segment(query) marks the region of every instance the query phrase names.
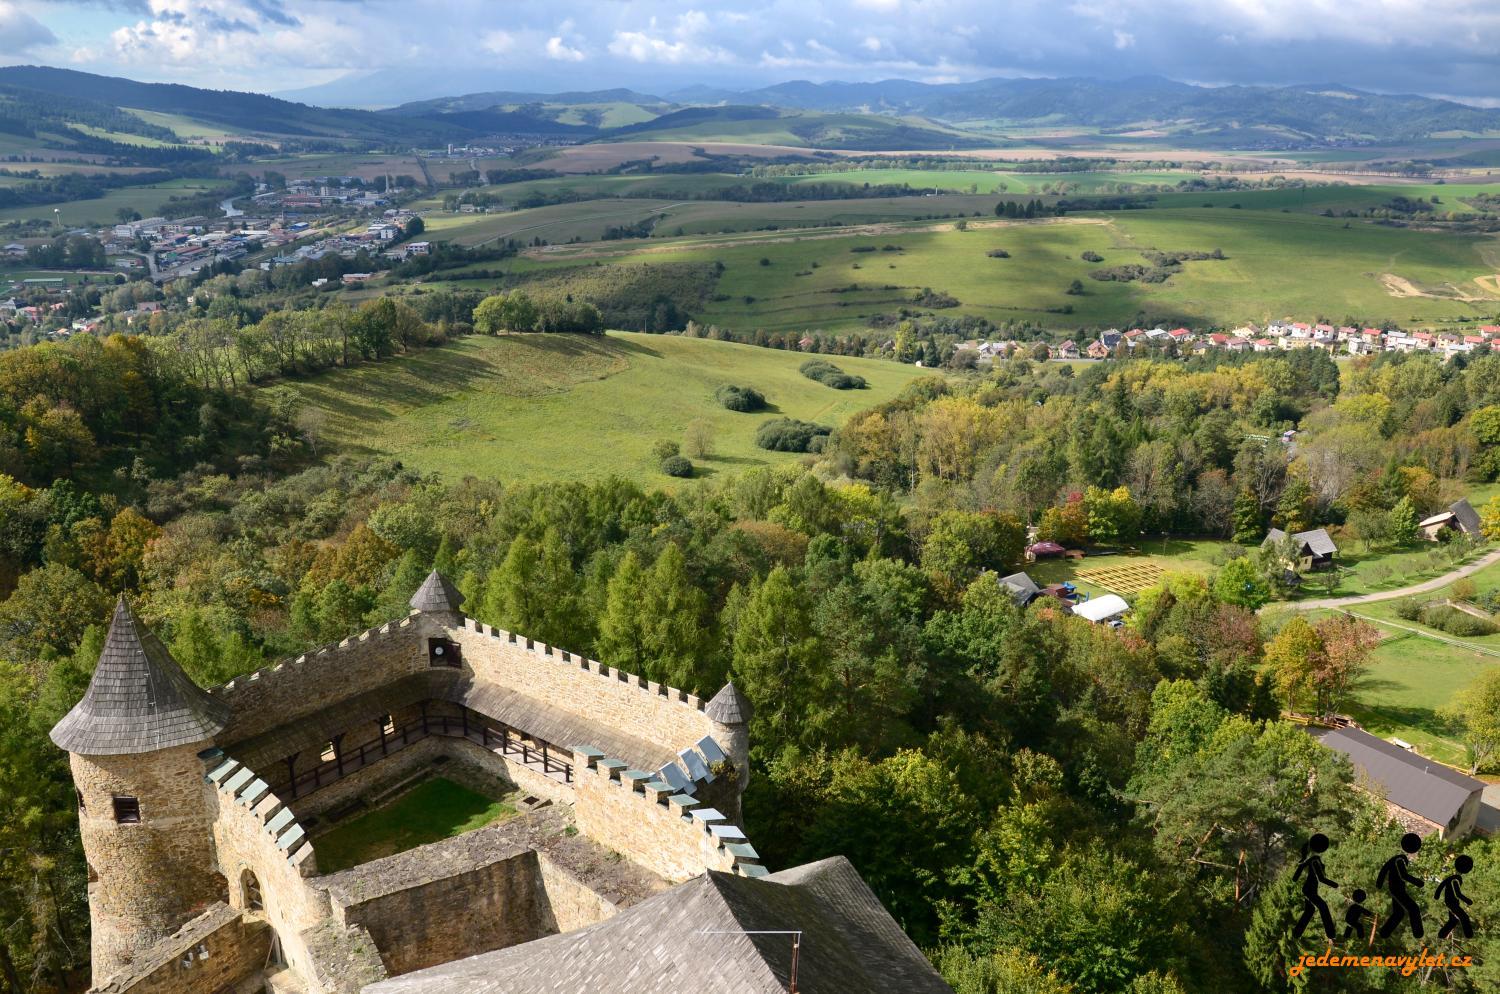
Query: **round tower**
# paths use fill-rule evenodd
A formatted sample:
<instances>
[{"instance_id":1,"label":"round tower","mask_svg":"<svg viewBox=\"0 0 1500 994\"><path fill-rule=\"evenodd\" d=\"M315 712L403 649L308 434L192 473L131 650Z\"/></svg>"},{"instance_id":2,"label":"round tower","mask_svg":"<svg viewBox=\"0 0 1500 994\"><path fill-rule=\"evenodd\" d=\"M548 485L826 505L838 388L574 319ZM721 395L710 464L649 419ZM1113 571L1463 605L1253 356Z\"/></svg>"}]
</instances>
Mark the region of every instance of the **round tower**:
<instances>
[{"instance_id":1,"label":"round tower","mask_svg":"<svg viewBox=\"0 0 1500 994\"><path fill-rule=\"evenodd\" d=\"M152 632L145 628L121 596L88 692L50 732L54 743L68 751L78 796L80 828L88 865L94 987L102 986L112 975L129 966L138 953L176 930L210 903L226 898L225 886L215 870L211 814L205 798L203 762L197 756L227 724L228 706L195 685Z\"/></svg>"},{"instance_id":2,"label":"round tower","mask_svg":"<svg viewBox=\"0 0 1500 994\"><path fill-rule=\"evenodd\" d=\"M742 794L748 783L750 767L749 760L749 723L752 716L752 708L749 702L730 681L705 706L704 712L714 725L713 736L735 766L739 777L739 789Z\"/></svg>"}]
</instances>

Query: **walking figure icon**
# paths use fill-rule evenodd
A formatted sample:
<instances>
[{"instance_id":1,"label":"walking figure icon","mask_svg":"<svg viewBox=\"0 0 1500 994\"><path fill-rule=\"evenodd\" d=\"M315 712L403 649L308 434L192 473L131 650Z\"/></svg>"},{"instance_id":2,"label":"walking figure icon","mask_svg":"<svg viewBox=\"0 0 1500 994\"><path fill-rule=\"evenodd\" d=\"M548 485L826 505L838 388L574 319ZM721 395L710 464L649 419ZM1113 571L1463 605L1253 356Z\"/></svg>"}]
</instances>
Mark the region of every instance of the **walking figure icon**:
<instances>
[{"instance_id":1,"label":"walking figure icon","mask_svg":"<svg viewBox=\"0 0 1500 994\"><path fill-rule=\"evenodd\" d=\"M1465 938L1470 938L1474 935L1472 923L1462 904L1472 904L1472 900L1462 893L1461 886L1462 875L1471 871L1473 867L1473 860L1468 854L1461 854L1455 861L1455 872L1444 879L1439 885L1434 896L1443 901L1449 911L1449 918L1439 932L1439 938L1447 938L1453 931L1455 927L1460 927Z\"/></svg>"},{"instance_id":2,"label":"walking figure icon","mask_svg":"<svg viewBox=\"0 0 1500 994\"><path fill-rule=\"evenodd\" d=\"M1323 931L1330 940L1335 938L1335 928L1329 907L1319 893L1319 884L1336 888L1340 885L1327 878L1321 856L1329 847L1329 841L1326 835L1316 832L1302 849L1303 858L1294 872L1293 879L1303 876L1302 887L1304 910L1294 929L1294 936L1301 937L1315 912L1320 916Z\"/></svg>"},{"instance_id":3,"label":"walking figure icon","mask_svg":"<svg viewBox=\"0 0 1500 994\"><path fill-rule=\"evenodd\" d=\"M1389 937L1405 919L1408 923L1411 934L1414 938L1422 938L1424 934L1421 910L1411 893L1406 889L1408 885L1417 887L1419 894L1423 885L1423 880L1409 872L1410 858L1421 849L1421 838L1414 833L1408 832L1401 838L1401 852L1388 859L1381 869L1377 878L1377 886L1384 886L1392 900L1392 907L1387 920L1380 930L1381 937Z\"/></svg>"}]
</instances>

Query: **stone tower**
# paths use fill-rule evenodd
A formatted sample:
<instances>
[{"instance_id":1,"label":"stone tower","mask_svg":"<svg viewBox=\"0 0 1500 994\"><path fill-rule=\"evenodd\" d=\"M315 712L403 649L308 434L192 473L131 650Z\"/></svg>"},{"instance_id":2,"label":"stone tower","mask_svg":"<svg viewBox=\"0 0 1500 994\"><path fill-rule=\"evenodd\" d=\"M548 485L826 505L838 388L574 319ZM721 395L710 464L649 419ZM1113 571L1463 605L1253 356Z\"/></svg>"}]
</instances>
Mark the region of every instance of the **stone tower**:
<instances>
[{"instance_id":1,"label":"stone tower","mask_svg":"<svg viewBox=\"0 0 1500 994\"><path fill-rule=\"evenodd\" d=\"M713 722L714 736L738 770L740 792L744 790L749 778L749 723L752 716L752 708L749 702L738 690L732 682L728 682L706 705L704 713Z\"/></svg>"},{"instance_id":2,"label":"stone tower","mask_svg":"<svg viewBox=\"0 0 1500 994\"><path fill-rule=\"evenodd\" d=\"M194 684L156 636L139 621L122 596L117 604L102 653L86 695L50 732L54 743L68 751L78 796L81 835L88 864L94 986L128 966L139 952L168 935L209 904L226 896L226 887L214 868L211 815L206 802L203 762L197 756L226 725L229 708Z\"/></svg>"}]
</instances>

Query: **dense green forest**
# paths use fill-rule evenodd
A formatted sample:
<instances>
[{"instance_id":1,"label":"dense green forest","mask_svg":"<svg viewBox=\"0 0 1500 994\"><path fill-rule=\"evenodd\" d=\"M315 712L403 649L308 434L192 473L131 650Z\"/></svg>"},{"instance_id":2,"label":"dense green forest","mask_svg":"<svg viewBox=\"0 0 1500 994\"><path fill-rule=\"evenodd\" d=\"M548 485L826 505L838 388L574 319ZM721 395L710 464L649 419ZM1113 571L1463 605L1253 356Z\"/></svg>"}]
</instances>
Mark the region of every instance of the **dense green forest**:
<instances>
[{"instance_id":1,"label":"dense green forest","mask_svg":"<svg viewBox=\"0 0 1500 994\"><path fill-rule=\"evenodd\" d=\"M842 852L962 994L1099 992L1495 990L1487 932L1468 943L1477 965L1425 976L1375 968L1287 978L1288 965L1323 942L1288 938L1301 899L1292 876L1299 849L1316 830L1333 837L1328 874L1368 885L1400 835L1336 756L1278 717L1284 707L1333 692L1313 657L1357 668L1365 633L1339 618L1272 629L1222 583L1177 576L1139 597L1132 623L1120 632L1045 606L1017 609L995 577L1016 567L1027 521L1102 545L1165 530L1258 542L1266 524L1326 523L1372 542L1400 542L1389 530L1407 511L1438 506L1458 480L1500 470L1500 356L1448 364L1388 355L1339 370L1320 352L1220 361L1101 363L1082 371L1012 359L988 373L917 381L899 399L856 418L800 466L752 471L667 494L615 479L588 485L424 478L390 462L329 459L285 392L246 381L388 356L458 332L452 297L423 313L398 303L258 315L252 331L230 315L197 317L168 336L75 341L0 354L0 798L0 991L70 990L87 958L84 875L66 761L45 734L86 687L114 594L127 592L194 679L209 685L397 615L433 565L457 580L475 617L702 694L733 678L755 706L747 833L775 867ZM1500 906L1500 851L1477 841L1468 883L1479 917ZM1293 459L1270 436L1291 423L1304 428ZM1434 839L1423 852L1423 873L1436 875L1444 860Z\"/></svg>"}]
</instances>

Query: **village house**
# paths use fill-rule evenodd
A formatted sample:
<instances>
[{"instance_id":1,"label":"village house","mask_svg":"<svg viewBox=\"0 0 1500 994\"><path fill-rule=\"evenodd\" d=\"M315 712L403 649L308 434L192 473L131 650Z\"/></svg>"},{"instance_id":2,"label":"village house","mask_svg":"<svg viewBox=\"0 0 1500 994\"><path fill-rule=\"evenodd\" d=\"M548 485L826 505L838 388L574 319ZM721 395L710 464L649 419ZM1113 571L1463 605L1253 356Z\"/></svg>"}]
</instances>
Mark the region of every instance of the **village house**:
<instances>
[{"instance_id":1,"label":"village house","mask_svg":"<svg viewBox=\"0 0 1500 994\"><path fill-rule=\"evenodd\" d=\"M1080 354L1075 342L1070 339L1055 347L1052 351L1052 358L1067 360L1080 358Z\"/></svg>"},{"instance_id":2,"label":"village house","mask_svg":"<svg viewBox=\"0 0 1500 994\"><path fill-rule=\"evenodd\" d=\"M1447 510L1431 516L1419 522L1419 528L1425 540L1435 542L1440 541L1452 534L1461 534L1477 539L1482 538L1482 528L1480 516L1467 499L1461 499L1448 506Z\"/></svg>"},{"instance_id":3,"label":"village house","mask_svg":"<svg viewBox=\"0 0 1500 994\"><path fill-rule=\"evenodd\" d=\"M1042 595L1042 590L1026 572L1018 572L998 579L999 586L1009 595L1016 606L1024 608L1034 600Z\"/></svg>"},{"instance_id":4,"label":"village house","mask_svg":"<svg viewBox=\"0 0 1500 994\"><path fill-rule=\"evenodd\" d=\"M1287 564L1289 568L1311 571L1323 570L1332 567L1337 554L1337 547L1324 527L1296 533L1291 536L1297 550L1298 562ZM1262 544L1279 543L1287 537L1287 532L1277 528L1271 528Z\"/></svg>"}]
</instances>

